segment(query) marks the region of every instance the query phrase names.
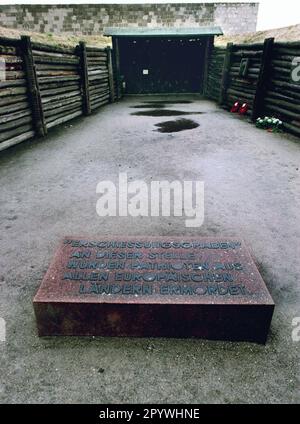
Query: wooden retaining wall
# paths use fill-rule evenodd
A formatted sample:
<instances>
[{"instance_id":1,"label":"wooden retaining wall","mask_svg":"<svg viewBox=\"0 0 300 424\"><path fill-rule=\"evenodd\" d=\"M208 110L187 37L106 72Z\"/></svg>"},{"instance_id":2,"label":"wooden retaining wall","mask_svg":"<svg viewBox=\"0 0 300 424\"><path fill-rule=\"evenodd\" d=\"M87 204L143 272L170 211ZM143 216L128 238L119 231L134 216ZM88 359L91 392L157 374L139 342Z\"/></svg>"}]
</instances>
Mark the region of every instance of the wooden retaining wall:
<instances>
[{"instance_id":1,"label":"wooden retaining wall","mask_svg":"<svg viewBox=\"0 0 300 424\"><path fill-rule=\"evenodd\" d=\"M108 68L108 60L107 51L98 49L87 48L87 65L88 75L89 93L91 109L92 110L108 102L110 95L109 77Z\"/></svg>"},{"instance_id":2,"label":"wooden retaining wall","mask_svg":"<svg viewBox=\"0 0 300 424\"><path fill-rule=\"evenodd\" d=\"M82 99L79 58L75 49L66 49L51 47L42 44L32 43L32 49L33 59L37 78L38 90L40 94L41 100L44 124L47 130L59 124L67 121L82 114Z\"/></svg>"},{"instance_id":3,"label":"wooden retaining wall","mask_svg":"<svg viewBox=\"0 0 300 424\"><path fill-rule=\"evenodd\" d=\"M253 111L253 106L257 87L261 64L261 60L263 49L263 44L258 44L251 47L240 45L232 45L231 53L228 83L227 90L227 94L225 98L225 103L229 108L237 100L242 103L246 102L249 106L248 114L251 116ZM244 71L246 75L242 75Z\"/></svg>"},{"instance_id":4,"label":"wooden retaining wall","mask_svg":"<svg viewBox=\"0 0 300 424\"><path fill-rule=\"evenodd\" d=\"M274 38L268 38L264 43L242 44L228 44L226 50L218 51L214 48L210 58L207 96L213 99L219 99L219 103L228 110L234 102L247 103L249 107L248 115L254 122L258 117L273 116L283 120L283 127L296 135L300 136L300 84L292 80L293 61L300 57L300 42L285 43L281 42L274 42ZM224 55L222 72L220 72L221 55ZM217 82L220 75L220 84Z\"/></svg>"},{"instance_id":5,"label":"wooden retaining wall","mask_svg":"<svg viewBox=\"0 0 300 424\"><path fill-rule=\"evenodd\" d=\"M207 84L205 93L208 98L218 101L220 96L222 73L223 71L226 48L220 47L212 47L211 54L209 60L208 69Z\"/></svg>"},{"instance_id":6,"label":"wooden retaining wall","mask_svg":"<svg viewBox=\"0 0 300 424\"><path fill-rule=\"evenodd\" d=\"M1 75L0 84L0 148L3 149L33 137L35 133L33 122L32 110L29 101L29 91L24 67L23 54L21 50L19 41L1 38L0 45Z\"/></svg>"},{"instance_id":7,"label":"wooden retaining wall","mask_svg":"<svg viewBox=\"0 0 300 424\"><path fill-rule=\"evenodd\" d=\"M99 107L116 100L115 88L116 84L113 69L111 48L103 49L87 47L82 42L74 48L62 48L39 43L32 43L30 38L26 36L18 40L12 39L0 38L0 150L29 139L36 135L44 136L49 129L81 115L88 115Z\"/></svg>"},{"instance_id":8,"label":"wooden retaining wall","mask_svg":"<svg viewBox=\"0 0 300 424\"><path fill-rule=\"evenodd\" d=\"M300 59L300 42L295 43L274 43L272 55L272 59L271 68L264 100L265 110L267 115L273 115L281 119L286 130L290 131L299 136L300 136L300 84L293 81L291 77L291 63L296 56Z\"/></svg>"}]
</instances>

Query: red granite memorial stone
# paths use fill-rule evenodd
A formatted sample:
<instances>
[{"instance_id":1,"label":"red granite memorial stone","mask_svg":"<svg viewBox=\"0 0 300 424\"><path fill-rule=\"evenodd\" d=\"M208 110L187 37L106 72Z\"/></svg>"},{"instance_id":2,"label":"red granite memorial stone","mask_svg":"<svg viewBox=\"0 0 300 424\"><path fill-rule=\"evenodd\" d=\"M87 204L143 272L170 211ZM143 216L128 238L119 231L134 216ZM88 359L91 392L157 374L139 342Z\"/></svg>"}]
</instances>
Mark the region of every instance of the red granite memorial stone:
<instances>
[{"instance_id":1,"label":"red granite memorial stone","mask_svg":"<svg viewBox=\"0 0 300 424\"><path fill-rule=\"evenodd\" d=\"M34 299L34 306L39 336L60 335L70 335L196 337L221 340L253 341L265 343L270 325L274 308L274 303L243 241L227 237L209 238L167 237L101 237L93 239L66 237L61 243Z\"/></svg>"}]
</instances>

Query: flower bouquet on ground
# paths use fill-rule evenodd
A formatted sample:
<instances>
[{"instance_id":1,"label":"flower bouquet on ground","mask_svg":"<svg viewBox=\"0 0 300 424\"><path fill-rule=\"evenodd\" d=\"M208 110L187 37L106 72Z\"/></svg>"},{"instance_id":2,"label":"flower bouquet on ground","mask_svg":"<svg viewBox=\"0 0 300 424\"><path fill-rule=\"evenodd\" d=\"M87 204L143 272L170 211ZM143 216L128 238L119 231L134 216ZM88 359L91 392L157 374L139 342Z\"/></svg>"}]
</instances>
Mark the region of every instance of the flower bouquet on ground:
<instances>
[{"instance_id":1,"label":"flower bouquet on ground","mask_svg":"<svg viewBox=\"0 0 300 424\"><path fill-rule=\"evenodd\" d=\"M282 125L282 121L280 119L273 117L269 117L267 116L263 118L257 118L256 123L256 127L268 130L270 132L276 132L280 131Z\"/></svg>"}]
</instances>

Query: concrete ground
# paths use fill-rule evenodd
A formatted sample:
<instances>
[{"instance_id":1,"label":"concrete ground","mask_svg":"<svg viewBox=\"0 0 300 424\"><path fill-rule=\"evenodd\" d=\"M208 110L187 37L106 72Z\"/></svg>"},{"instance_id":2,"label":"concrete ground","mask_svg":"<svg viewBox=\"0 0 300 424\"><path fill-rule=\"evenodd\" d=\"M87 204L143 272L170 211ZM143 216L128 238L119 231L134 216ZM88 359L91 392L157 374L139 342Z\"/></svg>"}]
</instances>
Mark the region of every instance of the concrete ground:
<instances>
[{"instance_id":1,"label":"concrete ground","mask_svg":"<svg viewBox=\"0 0 300 424\"><path fill-rule=\"evenodd\" d=\"M201 124L198 128L171 134L164 134L154 131L154 124L171 118L131 116L131 106L140 104L143 98L127 98L119 103L107 106L92 116L80 119L53 131L43 140L29 141L3 152L0 157L1 208L0 229L0 291L1 295L0 316L6 320L7 331L6 342L0 342L0 394L2 403L27 402L63 403L146 402L296 403L300 401L299 386L299 355L300 343L292 340L292 319L300 316L299 264L300 248L300 145L296 138L282 134L270 134L216 107L213 102L194 99L194 103L169 107L183 111L204 111L204 114L185 116ZM266 345L198 340L68 337L38 338L32 304L33 297L46 271L58 242L64 234L107 235L226 235L243 237L251 248L257 263L276 305L270 334ZM201 180L205 182L205 222L201 228L185 228L184 217L133 218L129 217L101 218L96 214L96 185L101 179L117 181L119 172L127 172L130 179Z\"/></svg>"}]
</instances>

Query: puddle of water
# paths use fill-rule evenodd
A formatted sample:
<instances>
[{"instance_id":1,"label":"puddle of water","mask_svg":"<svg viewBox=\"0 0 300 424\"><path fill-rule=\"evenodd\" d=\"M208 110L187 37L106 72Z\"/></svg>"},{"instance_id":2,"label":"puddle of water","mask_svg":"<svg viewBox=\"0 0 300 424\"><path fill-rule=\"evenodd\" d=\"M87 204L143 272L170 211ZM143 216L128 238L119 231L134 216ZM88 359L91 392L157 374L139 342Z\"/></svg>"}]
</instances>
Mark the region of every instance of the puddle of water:
<instances>
[{"instance_id":1,"label":"puddle of water","mask_svg":"<svg viewBox=\"0 0 300 424\"><path fill-rule=\"evenodd\" d=\"M159 127L157 131L161 132L162 133L166 133L177 132L185 130L193 129L199 126L199 124L192 120L183 118L182 118L171 121L167 121L156 124L154 125L158 127Z\"/></svg>"},{"instance_id":2,"label":"puddle of water","mask_svg":"<svg viewBox=\"0 0 300 424\"><path fill-rule=\"evenodd\" d=\"M138 116L151 116L155 117L170 116L191 115L197 114L201 114L204 112L191 112L175 110L165 109L154 109L152 110L142 111L131 113L131 115Z\"/></svg>"}]
</instances>

